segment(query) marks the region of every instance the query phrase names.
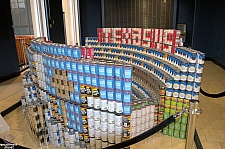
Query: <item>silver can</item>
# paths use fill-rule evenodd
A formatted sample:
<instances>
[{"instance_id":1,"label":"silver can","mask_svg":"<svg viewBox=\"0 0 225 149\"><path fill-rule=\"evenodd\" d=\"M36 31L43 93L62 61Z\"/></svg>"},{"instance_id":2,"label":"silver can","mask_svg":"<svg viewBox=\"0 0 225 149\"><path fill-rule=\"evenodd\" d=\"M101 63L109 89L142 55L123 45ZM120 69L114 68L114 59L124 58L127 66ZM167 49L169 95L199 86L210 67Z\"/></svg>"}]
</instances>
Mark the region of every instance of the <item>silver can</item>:
<instances>
[{"instance_id":1,"label":"silver can","mask_svg":"<svg viewBox=\"0 0 225 149\"><path fill-rule=\"evenodd\" d=\"M110 112L108 112L108 123L110 124L114 124L115 122L115 114Z\"/></svg>"},{"instance_id":2,"label":"silver can","mask_svg":"<svg viewBox=\"0 0 225 149\"><path fill-rule=\"evenodd\" d=\"M106 111L101 111L101 122L108 122L108 112Z\"/></svg>"}]
</instances>

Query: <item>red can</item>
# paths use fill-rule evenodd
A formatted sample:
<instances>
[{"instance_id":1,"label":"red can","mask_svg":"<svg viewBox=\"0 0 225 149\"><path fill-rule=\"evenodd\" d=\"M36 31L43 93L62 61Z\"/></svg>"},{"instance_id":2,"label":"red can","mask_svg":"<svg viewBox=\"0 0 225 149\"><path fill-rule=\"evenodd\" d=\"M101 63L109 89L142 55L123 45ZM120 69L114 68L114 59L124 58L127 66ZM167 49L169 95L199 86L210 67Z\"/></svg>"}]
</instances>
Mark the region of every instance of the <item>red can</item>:
<instances>
[{"instance_id":1,"label":"red can","mask_svg":"<svg viewBox=\"0 0 225 149\"><path fill-rule=\"evenodd\" d=\"M86 47L86 58L90 59L94 59L94 48L92 47Z\"/></svg>"},{"instance_id":2,"label":"red can","mask_svg":"<svg viewBox=\"0 0 225 149\"><path fill-rule=\"evenodd\" d=\"M81 48L81 58L86 58L86 48L87 47L83 46Z\"/></svg>"}]
</instances>

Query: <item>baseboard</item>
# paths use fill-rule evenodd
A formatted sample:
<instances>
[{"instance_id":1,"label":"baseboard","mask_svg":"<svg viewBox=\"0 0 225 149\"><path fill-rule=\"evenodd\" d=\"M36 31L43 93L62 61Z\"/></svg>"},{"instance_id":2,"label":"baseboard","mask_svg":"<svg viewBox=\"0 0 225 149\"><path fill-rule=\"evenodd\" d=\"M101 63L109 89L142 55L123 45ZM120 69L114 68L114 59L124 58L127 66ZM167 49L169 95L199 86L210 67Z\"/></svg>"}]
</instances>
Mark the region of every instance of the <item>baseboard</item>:
<instances>
[{"instance_id":1,"label":"baseboard","mask_svg":"<svg viewBox=\"0 0 225 149\"><path fill-rule=\"evenodd\" d=\"M20 71L16 72L15 72L2 77L0 77L0 83L4 82L15 77L19 76L20 75Z\"/></svg>"},{"instance_id":2,"label":"baseboard","mask_svg":"<svg viewBox=\"0 0 225 149\"><path fill-rule=\"evenodd\" d=\"M216 60L214 59L210 60L215 64L219 66L223 69L225 70L225 66Z\"/></svg>"},{"instance_id":3,"label":"baseboard","mask_svg":"<svg viewBox=\"0 0 225 149\"><path fill-rule=\"evenodd\" d=\"M2 117L6 116L8 114L17 108L22 105L21 101L18 101L18 102L8 108L1 112Z\"/></svg>"}]
</instances>

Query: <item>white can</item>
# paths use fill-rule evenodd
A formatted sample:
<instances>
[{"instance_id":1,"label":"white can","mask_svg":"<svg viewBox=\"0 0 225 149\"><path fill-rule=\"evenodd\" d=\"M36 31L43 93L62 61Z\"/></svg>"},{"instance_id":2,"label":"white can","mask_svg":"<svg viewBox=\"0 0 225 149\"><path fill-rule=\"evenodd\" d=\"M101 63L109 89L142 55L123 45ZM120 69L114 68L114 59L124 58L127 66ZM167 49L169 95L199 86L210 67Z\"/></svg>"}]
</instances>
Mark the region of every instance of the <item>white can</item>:
<instances>
[{"instance_id":1,"label":"white can","mask_svg":"<svg viewBox=\"0 0 225 149\"><path fill-rule=\"evenodd\" d=\"M115 132L115 124L109 123L108 124L108 133L114 134Z\"/></svg>"},{"instance_id":2,"label":"white can","mask_svg":"<svg viewBox=\"0 0 225 149\"><path fill-rule=\"evenodd\" d=\"M137 125L137 119L136 118L132 118L131 122L131 126L134 127Z\"/></svg>"},{"instance_id":3,"label":"white can","mask_svg":"<svg viewBox=\"0 0 225 149\"><path fill-rule=\"evenodd\" d=\"M106 141L102 141L102 148L104 148L108 147L108 142Z\"/></svg>"},{"instance_id":4,"label":"white can","mask_svg":"<svg viewBox=\"0 0 225 149\"><path fill-rule=\"evenodd\" d=\"M96 149L102 149L102 141L101 140L96 138Z\"/></svg>"},{"instance_id":5,"label":"white can","mask_svg":"<svg viewBox=\"0 0 225 149\"><path fill-rule=\"evenodd\" d=\"M87 118L89 119L93 119L94 117L94 110L91 108L87 108Z\"/></svg>"},{"instance_id":6,"label":"white can","mask_svg":"<svg viewBox=\"0 0 225 149\"><path fill-rule=\"evenodd\" d=\"M146 130L148 130L150 126L150 122L148 120L147 122L146 120L145 125Z\"/></svg>"},{"instance_id":7,"label":"white can","mask_svg":"<svg viewBox=\"0 0 225 149\"><path fill-rule=\"evenodd\" d=\"M141 126L141 130L142 132L145 131L145 127L146 129L145 124L146 123L142 123Z\"/></svg>"},{"instance_id":8,"label":"white can","mask_svg":"<svg viewBox=\"0 0 225 149\"><path fill-rule=\"evenodd\" d=\"M106 131L101 131L102 142L103 141L107 141L108 139L108 132Z\"/></svg>"},{"instance_id":9,"label":"white can","mask_svg":"<svg viewBox=\"0 0 225 149\"><path fill-rule=\"evenodd\" d=\"M123 131L123 127L121 126L115 126L115 134L118 135L122 135Z\"/></svg>"},{"instance_id":10,"label":"white can","mask_svg":"<svg viewBox=\"0 0 225 149\"><path fill-rule=\"evenodd\" d=\"M75 133L73 132L69 132L69 142L72 144L76 142L76 140Z\"/></svg>"},{"instance_id":11,"label":"white can","mask_svg":"<svg viewBox=\"0 0 225 149\"><path fill-rule=\"evenodd\" d=\"M138 118L142 116L142 109L137 109L137 116Z\"/></svg>"},{"instance_id":12,"label":"white can","mask_svg":"<svg viewBox=\"0 0 225 149\"><path fill-rule=\"evenodd\" d=\"M58 128L57 123L53 122L52 124L51 122L51 128L52 132L58 132Z\"/></svg>"},{"instance_id":13,"label":"white can","mask_svg":"<svg viewBox=\"0 0 225 149\"><path fill-rule=\"evenodd\" d=\"M146 115L146 107L143 107L142 110L142 117Z\"/></svg>"},{"instance_id":14,"label":"white can","mask_svg":"<svg viewBox=\"0 0 225 149\"><path fill-rule=\"evenodd\" d=\"M146 119L145 121L146 116L142 116L141 119L141 123L145 123Z\"/></svg>"},{"instance_id":15,"label":"white can","mask_svg":"<svg viewBox=\"0 0 225 149\"><path fill-rule=\"evenodd\" d=\"M136 125L141 125L142 122L142 118L141 117L137 117L136 120L137 124L136 122Z\"/></svg>"},{"instance_id":16,"label":"white can","mask_svg":"<svg viewBox=\"0 0 225 149\"><path fill-rule=\"evenodd\" d=\"M101 122L108 122L108 112L106 111L101 111Z\"/></svg>"},{"instance_id":17,"label":"white can","mask_svg":"<svg viewBox=\"0 0 225 149\"><path fill-rule=\"evenodd\" d=\"M95 129L94 128L90 128L89 131L89 135L90 139L91 137L95 137Z\"/></svg>"},{"instance_id":18,"label":"white can","mask_svg":"<svg viewBox=\"0 0 225 149\"><path fill-rule=\"evenodd\" d=\"M97 139L101 139L101 130L95 130L95 138Z\"/></svg>"},{"instance_id":19,"label":"white can","mask_svg":"<svg viewBox=\"0 0 225 149\"><path fill-rule=\"evenodd\" d=\"M150 105L150 113L154 113L155 109L155 105Z\"/></svg>"},{"instance_id":20,"label":"white can","mask_svg":"<svg viewBox=\"0 0 225 149\"><path fill-rule=\"evenodd\" d=\"M108 101L106 100L101 100L101 110L107 110L108 106Z\"/></svg>"},{"instance_id":21,"label":"white can","mask_svg":"<svg viewBox=\"0 0 225 149\"><path fill-rule=\"evenodd\" d=\"M131 118L135 118L136 120L137 114L137 110L132 110L131 117Z\"/></svg>"},{"instance_id":22,"label":"white can","mask_svg":"<svg viewBox=\"0 0 225 149\"><path fill-rule=\"evenodd\" d=\"M141 132L141 125L137 125L136 128L136 132L139 133Z\"/></svg>"},{"instance_id":23,"label":"white can","mask_svg":"<svg viewBox=\"0 0 225 149\"><path fill-rule=\"evenodd\" d=\"M122 135L115 135L115 143L117 144L122 142Z\"/></svg>"},{"instance_id":24,"label":"white can","mask_svg":"<svg viewBox=\"0 0 225 149\"><path fill-rule=\"evenodd\" d=\"M88 107L94 107L94 98L92 97L87 97Z\"/></svg>"},{"instance_id":25,"label":"white can","mask_svg":"<svg viewBox=\"0 0 225 149\"><path fill-rule=\"evenodd\" d=\"M108 101L108 111L111 112L115 112L115 101Z\"/></svg>"},{"instance_id":26,"label":"white can","mask_svg":"<svg viewBox=\"0 0 225 149\"><path fill-rule=\"evenodd\" d=\"M101 130L101 124L100 120L96 121L95 119L94 124L95 131L96 130Z\"/></svg>"},{"instance_id":27,"label":"white can","mask_svg":"<svg viewBox=\"0 0 225 149\"><path fill-rule=\"evenodd\" d=\"M62 137L64 136L62 130L59 130L59 136Z\"/></svg>"},{"instance_id":28,"label":"white can","mask_svg":"<svg viewBox=\"0 0 225 149\"><path fill-rule=\"evenodd\" d=\"M114 133L108 133L108 142L111 143L115 143L115 137Z\"/></svg>"},{"instance_id":29,"label":"white can","mask_svg":"<svg viewBox=\"0 0 225 149\"><path fill-rule=\"evenodd\" d=\"M115 125L118 126L122 126L123 120L122 115L119 114L115 114Z\"/></svg>"},{"instance_id":30,"label":"white can","mask_svg":"<svg viewBox=\"0 0 225 149\"><path fill-rule=\"evenodd\" d=\"M114 124L115 122L115 114L113 113L108 112L108 123L110 124Z\"/></svg>"},{"instance_id":31,"label":"white can","mask_svg":"<svg viewBox=\"0 0 225 149\"><path fill-rule=\"evenodd\" d=\"M88 128L90 129L94 128L95 122L94 124L94 119L92 119L88 118Z\"/></svg>"},{"instance_id":32,"label":"white can","mask_svg":"<svg viewBox=\"0 0 225 149\"><path fill-rule=\"evenodd\" d=\"M154 123L153 119L151 122L150 120L150 128L153 128L154 124Z\"/></svg>"},{"instance_id":33,"label":"white can","mask_svg":"<svg viewBox=\"0 0 225 149\"><path fill-rule=\"evenodd\" d=\"M101 102L100 98L94 98L94 108L96 109L100 109L101 107Z\"/></svg>"},{"instance_id":34,"label":"white can","mask_svg":"<svg viewBox=\"0 0 225 149\"><path fill-rule=\"evenodd\" d=\"M57 132L58 133L53 132L52 135L53 133L53 137L54 141L58 140L60 137L59 138L59 133Z\"/></svg>"},{"instance_id":35,"label":"white can","mask_svg":"<svg viewBox=\"0 0 225 149\"><path fill-rule=\"evenodd\" d=\"M94 120L96 121L100 121L101 115L101 111L99 110L94 109Z\"/></svg>"},{"instance_id":36,"label":"white can","mask_svg":"<svg viewBox=\"0 0 225 149\"><path fill-rule=\"evenodd\" d=\"M101 122L101 129L102 133L103 131L107 132L108 130L108 123L106 122Z\"/></svg>"},{"instance_id":37,"label":"white can","mask_svg":"<svg viewBox=\"0 0 225 149\"><path fill-rule=\"evenodd\" d=\"M147 105L146 108L146 115L150 113L151 111L151 109L150 105Z\"/></svg>"},{"instance_id":38,"label":"white can","mask_svg":"<svg viewBox=\"0 0 225 149\"><path fill-rule=\"evenodd\" d=\"M123 107L122 102L118 102L117 100L116 105L116 113L123 113Z\"/></svg>"},{"instance_id":39,"label":"white can","mask_svg":"<svg viewBox=\"0 0 225 149\"><path fill-rule=\"evenodd\" d=\"M96 146L96 139L94 137L90 137L90 146L91 148L95 148Z\"/></svg>"}]
</instances>

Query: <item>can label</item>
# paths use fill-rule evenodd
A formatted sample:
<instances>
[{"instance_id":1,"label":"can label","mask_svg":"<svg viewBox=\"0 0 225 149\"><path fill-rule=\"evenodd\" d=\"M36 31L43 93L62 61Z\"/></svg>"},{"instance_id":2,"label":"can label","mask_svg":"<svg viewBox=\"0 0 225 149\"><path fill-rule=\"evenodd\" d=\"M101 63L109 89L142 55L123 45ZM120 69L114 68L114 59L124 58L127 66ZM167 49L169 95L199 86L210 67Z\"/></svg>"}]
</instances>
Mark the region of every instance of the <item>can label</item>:
<instances>
[{"instance_id":1,"label":"can label","mask_svg":"<svg viewBox=\"0 0 225 149\"><path fill-rule=\"evenodd\" d=\"M108 106L108 104L107 100L105 100L101 99L101 110L107 110Z\"/></svg>"},{"instance_id":2,"label":"can label","mask_svg":"<svg viewBox=\"0 0 225 149\"><path fill-rule=\"evenodd\" d=\"M124 87L123 82L123 80L122 79L119 79L115 80L115 88L118 90L123 90L123 85Z\"/></svg>"},{"instance_id":3,"label":"can label","mask_svg":"<svg viewBox=\"0 0 225 149\"><path fill-rule=\"evenodd\" d=\"M104 132L102 131L107 132L108 130L108 123L106 122L101 122L101 131Z\"/></svg>"},{"instance_id":4,"label":"can label","mask_svg":"<svg viewBox=\"0 0 225 149\"><path fill-rule=\"evenodd\" d=\"M195 75L195 73L189 73L188 76L188 81L194 81Z\"/></svg>"},{"instance_id":5,"label":"can label","mask_svg":"<svg viewBox=\"0 0 225 149\"><path fill-rule=\"evenodd\" d=\"M126 115L131 115L131 103L128 103L124 102L123 105L123 114Z\"/></svg>"},{"instance_id":6,"label":"can label","mask_svg":"<svg viewBox=\"0 0 225 149\"><path fill-rule=\"evenodd\" d=\"M92 93L94 98L100 97L100 93L99 88L92 88Z\"/></svg>"},{"instance_id":7,"label":"can label","mask_svg":"<svg viewBox=\"0 0 225 149\"><path fill-rule=\"evenodd\" d=\"M72 61L71 64L72 71L78 71L78 65L77 61Z\"/></svg>"},{"instance_id":8,"label":"can label","mask_svg":"<svg viewBox=\"0 0 225 149\"><path fill-rule=\"evenodd\" d=\"M185 90L187 85L187 82L185 81L181 81L180 85L180 89L183 90Z\"/></svg>"},{"instance_id":9,"label":"can label","mask_svg":"<svg viewBox=\"0 0 225 149\"><path fill-rule=\"evenodd\" d=\"M128 127L129 128L124 128L123 131L123 137L126 138L130 138L130 128Z\"/></svg>"},{"instance_id":10,"label":"can label","mask_svg":"<svg viewBox=\"0 0 225 149\"><path fill-rule=\"evenodd\" d=\"M99 86L99 82L98 84L99 81L97 76L95 75L93 75L91 76L92 86L98 87L96 86Z\"/></svg>"},{"instance_id":11,"label":"can label","mask_svg":"<svg viewBox=\"0 0 225 149\"><path fill-rule=\"evenodd\" d=\"M122 101L123 97L123 92L118 90L117 89L115 93L116 101Z\"/></svg>"},{"instance_id":12,"label":"can label","mask_svg":"<svg viewBox=\"0 0 225 149\"><path fill-rule=\"evenodd\" d=\"M123 116L123 127L130 127L130 123L131 119L130 116Z\"/></svg>"},{"instance_id":13,"label":"can label","mask_svg":"<svg viewBox=\"0 0 225 149\"><path fill-rule=\"evenodd\" d=\"M73 72L72 74L73 80L71 81L75 82L78 82L78 76L77 72Z\"/></svg>"},{"instance_id":14,"label":"can label","mask_svg":"<svg viewBox=\"0 0 225 149\"><path fill-rule=\"evenodd\" d=\"M123 107L122 102L117 101L116 104L116 113L123 113Z\"/></svg>"},{"instance_id":15,"label":"can label","mask_svg":"<svg viewBox=\"0 0 225 149\"><path fill-rule=\"evenodd\" d=\"M116 114L115 117L115 125L118 126L122 126L123 122L123 116L119 114Z\"/></svg>"},{"instance_id":16,"label":"can label","mask_svg":"<svg viewBox=\"0 0 225 149\"><path fill-rule=\"evenodd\" d=\"M99 77L99 86L102 88L106 88L106 78L104 77Z\"/></svg>"},{"instance_id":17,"label":"can label","mask_svg":"<svg viewBox=\"0 0 225 149\"><path fill-rule=\"evenodd\" d=\"M90 68L89 65L90 67L89 63L85 63L84 66L84 72L90 74Z\"/></svg>"},{"instance_id":18,"label":"can label","mask_svg":"<svg viewBox=\"0 0 225 149\"><path fill-rule=\"evenodd\" d=\"M95 137L95 129L94 128L90 128L89 131L89 136L91 137Z\"/></svg>"},{"instance_id":19,"label":"can label","mask_svg":"<svg viewBox=\"0 0 225 149\"><path fill-rule=\"evenodd\" d=\"M90 68L91 70L91 74L96 75L98 75L98 65L96 64L91 64Z\"/></svg>"},{"instance_id":20,"label":"can label","mask_svg":"<svg viewBox=\"0 0 225 149\"><path fill-rule=\"evenodd\" d=\"M107 99L110 100L114 100L114 89L107 89Z\"/></svg>"},{"instance_id":21,"label":"can label","mask_svg":"<svg viewBox=\"0 0 225 149\"><path fill-rule=\"evenodd\" d=\"M94 110L94 120L96 121L100 121L101 115L101 111L99 110Z\"/></svg>"},{"instance_id":22,"label":"can label","mask_svg":"<svg viewBox=\"0 0 225 149\"><path fill-rule=\"evenodd\" d=\"M114 78L112 77L107 77L106 81L107 83L107 88L112 89L114 88Z\"/></svg>"},{"instance_id":23,"label":"can label","mask_svg":"<svg viewBox=\"0 0 225 149\"><path fill-rule=\"evenodd\" d=\"M189 91L187 92L186 93L185 99L186 98L187 99L191 99L192 95L193 94Z\"/></svg>"},{"instance_id":24,"label":"can label","mask_svg":"<svg viewBox=\"0 0 225 149\"><path fill-rule=\"evenodd\" d=\"M132 67L130 66L125 66L124 69L124 78L127 79L132 79Z\"/></svg>"},{"instance_id":25,"label":"can label","mask_svg":"<svg viewBox=\"0 0 225 149\"><path fill-rule=\"evenodd\" d=\"M78 72L79 72L83 73L84 71L84 65L82 61L78 61Z\"/></svg>"},{"instance_id":26,"label":"can label","mask_svg":"<svg viewBox=\"0 0 225 149\"><path fill-rule=\"evenodd\" d=\"M108 139L108 132L106 131L101 131L101 140L103 141L107 141Z\"/></svg>"},{"instance_id":27,"label":"can label","mask_svg":"<svg viewBox=\"0 0 225 149\"><path fill-rule=\"evenodd\" d=\"M93 97L91 97L87 96L88 107L94 107L94 101Z\"/></svg>"},{"instance_id":28,"label":"can label","mask_svg":"<svg viewBox=\"0 0 225 149\"><path fill-rule=\"evenodd\" d=\"M114 112L115 110L115 101L111 100L109 100L108 103L108 111L110 112Z\"/></svg>"},{"instance_id":29,"label":"can label","mask_svg":"<svg viewBox=\"0 0 225 149\"><path fill-rule=\"evenodd\" d=\"M106 76L105 67L105 65L99 65L98 69L99 67L99 76Z\"/></svg>"},{"instance_id":30,"label":"can label","mask_svg":"<svg viewBox=\"0 0 225 149\"><path fill-rule=\"evenodd\" d=\"M115 122L115 114L113 113L108 112L108 123L110 124L114 124Z\"/></svg>"},{"instance_id":31,"label":"can label","mask_svg":"<svg viewBox=\"0 0 225 149\"><path fill-rule=\"evenodd\" d=\"M111 123L108 123L108 133L113 134L114 136L115 130L115 124Z\"/></svg>"},{"instance_id":32,"label":"can label","mask_svg":"<svg viewBox=\"0 0 225 149\"><path fill-rule=\"evenodd\" d=\"M95 119L94 124L95 130L101 130L101 124L100 120L96 121Z\"/></svg>"},{"instance_id":33,"label":"can label","mask_svg":"<svg viewBox=\"0 0 225 149\"><path fill-rule=\"evenodd\" d=\"M187 79L187 73L185 72L181 72L181 79L182 81L186 81Z\"/></svg>"},{"instance_id":34,"label":"can label","mask_svg":"<svg viewBox=\"0 0 225 149\"><path fill-rule=\"evenodd\" d=\"M127 91L131 91L132 89L132 80L124 80L124 90Z\"/></svg>"},{"instance_id":35,"label":"can label","mask_svg":"<svg viewBox=\"0 0 225 149\"><path fill-rule=\"evenodd\" d=\"M195 72L196 66L196 64L195 63L191 63L190 62L188 71L191 72Z\"/></svg>"},{"instance_id":36,"label":"can label","mask_svg":"<svg viewBox=\"0 0 225 149\"><path fill-rule=\"evenodd\" d=\"M108 113L105 111L101 111L101 122L108 122Z\"/></svg>"},{"instance_id":37,"label":"can label","mask_svg":"<svg viewBox=\"0 0 225 149\"><path fill-rule=\"evenodd\" d=\"M127 92L125 91L123 95L124 97L123 98L123 102L130 103L132 100L131 92Z\"/></svg>"},{"instance_id":38,"label":"can label","mask_svg":"<svg viewBox=\"0 0 225 149\"><path fill-rule=\"evenodd\" d=\"M185 91L180 91L179 97L183 99L185 96Z\"/></svg>"},{"instance_id":39,"label":"can label","mask_svg":"<svg viewBox=\"0 0 225 149\"><path fill-rule=\"evenodd\" d=\"M114 77L114 66L112 65L107 65L106 68L106 73L107 77Z\"/></svg>"},{"instance_id":40,"label":"can label","mask_svg":"<svg viewBox=\"0 0 225 149\"><path fill-rule=\"evenodd\" d=\"M94 117L94 110L91 108L87 108L87 115L88 119L93 119Z\"/></svg>"},{"instance_id":41,"label":"can label","mask_svg":"<svg viewBox=\"0 0 225 149\"><path fill-rule=\"evenodd\" d=\"M100 98L102 99L106 99L107 97L107 93L106 88L100 88Z\"/></svg>"}]
</instances>

